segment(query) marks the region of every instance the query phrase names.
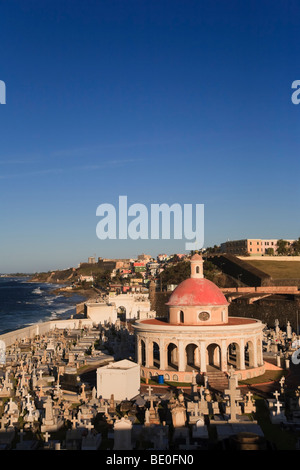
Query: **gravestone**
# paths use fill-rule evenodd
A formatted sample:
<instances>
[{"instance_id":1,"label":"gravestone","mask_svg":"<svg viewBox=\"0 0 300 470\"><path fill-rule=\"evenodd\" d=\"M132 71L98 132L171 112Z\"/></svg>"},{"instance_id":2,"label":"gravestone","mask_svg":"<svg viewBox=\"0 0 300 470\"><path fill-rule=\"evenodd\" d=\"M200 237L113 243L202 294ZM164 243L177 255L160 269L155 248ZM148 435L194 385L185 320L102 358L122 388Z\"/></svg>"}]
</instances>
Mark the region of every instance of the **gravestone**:
<instances>
[{"instance_id":1,"label":"gravestone","mask_svg":"<svg viewBox=\"0 0 300 470\"><path fill-rule=\"evenodd\" d=\"M132 430L132 422L128 419L126 417L122 417L121 419L115 421L114 426L114 445L113 449L116 450L132 450L131 434Z\"/></svg>"}]
</instances>

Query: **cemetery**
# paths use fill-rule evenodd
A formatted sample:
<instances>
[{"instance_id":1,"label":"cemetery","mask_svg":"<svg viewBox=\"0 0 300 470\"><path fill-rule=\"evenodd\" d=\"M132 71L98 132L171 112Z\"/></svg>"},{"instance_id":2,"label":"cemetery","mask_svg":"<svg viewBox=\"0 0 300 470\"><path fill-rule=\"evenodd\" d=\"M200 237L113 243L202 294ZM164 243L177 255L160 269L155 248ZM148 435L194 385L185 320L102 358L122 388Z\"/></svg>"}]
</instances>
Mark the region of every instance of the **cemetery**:
<instances>
[{"instance_id":1,"label":"cemetery","mask_svg":"<svg viewBox=\"0 0 300 470\"><path fill-rule=\"evenodd\" d=\"M291 359L299 340L287 325L286 331L282 331L277 322L274 328L265 328L264 333L264 352L267 358L272 361L280 379L268 384L270 391L240 382L233 366L228 373L228 385L222 389L216 389L207 378L203 383L198 383L196 373L192 373L192 382L182 384L158 383L156 376L150 380L141 380L139 366L134 360L135 337L130 324L119 322L73 329L56 329L30 339L18 340L6 349L5 361L0 367L0 449L5 450L155 450L224 450L228 448L273 450L278 446L268 430L272 428L279 437L286 436L288 447L297 449L300 435L300 385L290 389L287 384L292 367L297 371L297 365L292 364ZM133 383L133 387L116 387L115 379L111 381L111 373L118 375L124 380ZM97 378L102 373L101 383Z\"/></svg>"},{"instance_id":2,"label":"cemetery","mask_svg":"<svg viewBox=\"0 0 300 470\"><path fill-rule=\"evenodd\" d=\"M288 321L283 326L277 319L274 325L264 325L248 318L246 322L229 319L225 299L212 284L203 279L202 259L198 256L192 259L192 278L175 288L170 306L169 329L170 339L159 339L155 334L161 328L156 319L134 320L130 319L99 322L86 318L63 320L37 324L29 328L2 335L0 339L0 450L91 450L132 451L263 450L300 449L300 408L299 337ZM160 343L161 355L153 347L155 340ZM195 336L186 339L189 331ZM168 349L171 340L175 348ZM179 301L182 310L178 311Z\"/></svg>"}]
</instances>

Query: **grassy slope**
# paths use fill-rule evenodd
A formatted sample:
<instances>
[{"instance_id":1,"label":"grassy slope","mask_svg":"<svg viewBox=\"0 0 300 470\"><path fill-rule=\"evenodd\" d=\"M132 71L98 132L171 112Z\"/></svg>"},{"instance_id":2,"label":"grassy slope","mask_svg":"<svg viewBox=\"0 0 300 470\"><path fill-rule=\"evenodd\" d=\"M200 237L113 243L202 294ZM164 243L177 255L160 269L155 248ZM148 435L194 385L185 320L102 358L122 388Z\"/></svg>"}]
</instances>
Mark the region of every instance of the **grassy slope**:
<instances>
[{"instance_id":1,"label":"grassy slope","mask_svg":"<svg viewBox=\"0 0 300 470\"><path fill-rule=\"evenodd\" d=\"M274 279L279 278L284 278L289 279L300 278L300 261L279 261L261 260L257 260L247 259L248 263L272 276Z\"/></svg>"}]
</instances>

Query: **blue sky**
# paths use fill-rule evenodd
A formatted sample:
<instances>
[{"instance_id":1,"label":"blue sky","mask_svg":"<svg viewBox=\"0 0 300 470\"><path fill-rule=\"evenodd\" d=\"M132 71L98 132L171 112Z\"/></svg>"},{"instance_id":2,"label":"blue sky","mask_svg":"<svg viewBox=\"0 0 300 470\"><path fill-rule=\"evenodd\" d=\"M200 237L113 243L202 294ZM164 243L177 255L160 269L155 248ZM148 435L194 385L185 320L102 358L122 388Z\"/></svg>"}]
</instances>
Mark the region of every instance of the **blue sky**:
<instances>
[{"instance_id":1,"label":"blue sky","mask_svg":"<svg viewBox=\"0 0 300 470\"><path fill-rule=\"evenodd\" d=\"M0 105L0 272L39 271L73 266L93 255L105 257L129 257L145 252L150 254L184 252L184 240L99 240L96 235L96 209L102 202L117 205L119 195L127 195L129 204L141 203L149 207L154 203L205 204L205 247L217 244L225 240L249 237L276 238L298 238L300 234L299 202L300 108L291 102L291 83L299 78L300 9L298 1L275 1L100 0L0 1L0 79L6 83L6 105Z\"/></svg>"}]
</instances>

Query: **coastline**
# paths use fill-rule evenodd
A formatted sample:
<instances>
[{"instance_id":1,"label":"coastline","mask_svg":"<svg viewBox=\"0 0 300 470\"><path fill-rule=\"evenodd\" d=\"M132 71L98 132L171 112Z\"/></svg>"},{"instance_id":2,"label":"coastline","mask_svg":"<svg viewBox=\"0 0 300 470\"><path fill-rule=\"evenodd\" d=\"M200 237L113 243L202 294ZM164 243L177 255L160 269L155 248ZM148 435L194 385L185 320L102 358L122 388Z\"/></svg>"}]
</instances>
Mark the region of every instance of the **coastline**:
<instances>
[{"instance_id":1,"label":"coastline","mask_svg":"<svg viewBox=\"0 0 300 470\"><path fill-rule=\"evenodd\" d=\"M79 287L74 289L64 283L50 282L34 279L28 276L11 276L7 276L5 281L11 282L6 289L17 289L13 295L10 293L5 300L0 311L0 319L1 323L0 334L3 334L25 328L31 325L58 319L71 319L79 316L84 317L84 305L87 301L96 299L101 294L93 288L83 288ZM20 278L15 280L11 278Z\"/></svg>"},{"instance_id":2,"label":"coastline","mask_svg":"<svg viewBox=\"0 0 300 470\"><path fill-rule=\"evenodd\" d=\"M94 287L83 288L79 287L74 289L65 281L55 280L51 279L51 276L45 279L39 278L37 276L33 276L26 281L30 283L43 284L52 284L56 286L50 293L54 295L58 295L62 294L66 296L70 297L74 295L78 295L83 297L87 300L94 299L100 295L100 293L96 291Z\"/></svg>"}]
</instances>

